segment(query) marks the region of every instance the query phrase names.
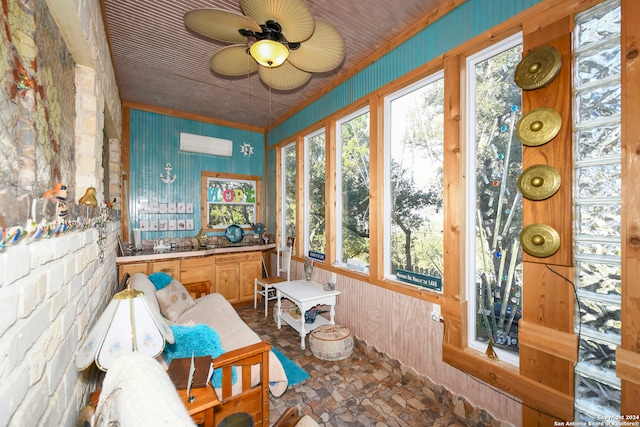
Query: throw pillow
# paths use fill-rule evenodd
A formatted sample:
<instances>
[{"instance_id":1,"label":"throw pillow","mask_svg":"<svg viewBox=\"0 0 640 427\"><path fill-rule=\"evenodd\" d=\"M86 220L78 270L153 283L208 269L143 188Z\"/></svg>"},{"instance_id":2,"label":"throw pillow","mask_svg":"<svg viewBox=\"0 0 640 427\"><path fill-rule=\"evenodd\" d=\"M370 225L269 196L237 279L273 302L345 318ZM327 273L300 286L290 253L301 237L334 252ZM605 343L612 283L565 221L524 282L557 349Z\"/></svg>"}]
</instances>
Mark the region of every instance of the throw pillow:
<instances>
[{"instance_id":1,"label":"throw pillow","mask_svg":"<svg viewBox=\"0 0 640 427\"><path fill-rule=\"evenodd\" d=\"M154 308L157 313L160 313L160 309L157 301L155 295L156 289L152 282L149 280L147 275L142 273L135 273L131 278L130 284L131 288L143 292L146 300L149 306Z\"/></svg>"},{"instance_id":2,"label":"throw pillow","mask_svg":"<svg viewBox=\"0 0 640 427\"><path fill-rule=\"evenodd\" d=\"M208 356L215 358L225 353L225 351L222 347L220 338L216 331L204 324L198 324L194 326L184 326L176 325L171 327L174 334L175 342L172 344L166 344L164 353L167 363L171 363L174 358L188 358L202 356ZM214 387L218 388L222 387L222 373L221 369L216 369L211 380ZM232 371L232 384L236 381L235 367Z\"/></svg>"},{"instance_id":3,"label":"throw pillow","mask_svg":"<svg viewBox=\"0 0 640 427\"><path fill-rule=\"evenodd\" d=\"M173 279L170 275L164 272L156 272L148 276L150 281L154 284L156 290L160 290L167 286Z\"/></svg>"},{"instance_id":4,"label":"throw pillow","mask_svg":"<svg viewBox=\"0 0 640 427\"><path fill-rule=\"evenodd\" d=\"M160 290L156 291L155 295L159 305L161 313L167 318L172 321L176 321L184 312L195 304L193 299L185 287L181 283L176 280L172 280L171 283L164 287Z\"/></svg>"}]
</instances>

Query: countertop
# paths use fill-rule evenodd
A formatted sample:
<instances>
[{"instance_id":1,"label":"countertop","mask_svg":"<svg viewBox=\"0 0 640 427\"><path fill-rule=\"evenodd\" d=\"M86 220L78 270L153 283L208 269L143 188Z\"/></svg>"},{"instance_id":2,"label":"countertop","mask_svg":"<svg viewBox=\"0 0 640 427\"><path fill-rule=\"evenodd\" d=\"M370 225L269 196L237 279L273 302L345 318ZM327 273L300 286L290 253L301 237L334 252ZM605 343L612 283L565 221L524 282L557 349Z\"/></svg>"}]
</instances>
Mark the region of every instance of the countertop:
<instances>
[{"instance_id":1,"label":"countertop","mask_svg":"<svg viewBox=\"0 0 640 427\"><path fill-rule=\"evenodd\" d=\"M275 248L275 243L269 244L231 244L209 245L205 248L197 247L180 247L175 250L164 250L160 251L151 249L141 251L116 257L116 263L121 264L169 259L197 257L219 254L236 253L240 252L265 251Z\"/></svg>"}]
</instances>

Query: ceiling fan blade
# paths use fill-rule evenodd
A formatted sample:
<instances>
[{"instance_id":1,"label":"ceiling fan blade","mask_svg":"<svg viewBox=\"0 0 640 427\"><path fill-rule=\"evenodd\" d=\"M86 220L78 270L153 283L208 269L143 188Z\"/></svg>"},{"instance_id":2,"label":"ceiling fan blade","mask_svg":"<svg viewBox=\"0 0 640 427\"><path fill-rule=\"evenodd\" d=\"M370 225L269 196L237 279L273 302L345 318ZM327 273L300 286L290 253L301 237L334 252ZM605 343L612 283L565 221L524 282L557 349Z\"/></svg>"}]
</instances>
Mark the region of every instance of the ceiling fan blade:
<instances>
[{"instance_id":1,"label":"ceiling fan blade","mask_svg":"<svg viewBox=\"0 0 640 427\"><path fill-rule=\"evenodd\" d=\"M207 37L220 41L230 43L245 43L248 39L239 33L239 29L248 29L257 32L263 31L258 24L245 16L230 12L212 9L197 9L187 12L184 16L184 21L187 27L196 32Z\"/></svg>"},{"instance_id":2,"label":"ceiling fan blade","mask_svg":"<svg viewBox=\"0 0 640 427\"><path fill-rule=\"evenodd\" d=\"M259 76L264 83L273 88L279 90L288 90L297 88L307 82L311 78L311 73L298 69L292 65L286 60L281 66L271 68L259 66Z\"/></svg>"},{"instance_id":3,"label":"ceiling fan blade","mask_svg":"<svg viewBox=\"0 0 640 427\"><path fill-rule=\"evenodd\" d=\"M311 11L307 4L302 0L240 0L240 5L242 10L245 15L261 24L265 24L269 20L277 21L282 26L282 33L289 42L300 42L309 38L314 32L315 21Z\"/></svg>"},{"instance_id":4,"label":"ceiling fan blade","mask_svg":"<svg viewBox=\"0 0 640 427\"><path fill-rule=\"evenodd\" d=\"M315 30L311 38L301 43L299 48L295 50L291 50L288 59L295 67L310 72L326 72L331 70L338 66L344 58L345 54L344 40L339 31L332 25L324 21L316 19Z\"/></svg>"},{"instance_id":5,"label":"ceiling fan blade","mask_svg":"<svg viewBox=\"0 0 640 427\"><path fill-rule=\"evenodd\" d=\"M248 74L254 72L258 69L258 63L246 52L247 46L245 45L233 45L222 48L215 53L210 60L210 67L214 72L228 76L239 76Z\"/></svg>"}]
</instances>

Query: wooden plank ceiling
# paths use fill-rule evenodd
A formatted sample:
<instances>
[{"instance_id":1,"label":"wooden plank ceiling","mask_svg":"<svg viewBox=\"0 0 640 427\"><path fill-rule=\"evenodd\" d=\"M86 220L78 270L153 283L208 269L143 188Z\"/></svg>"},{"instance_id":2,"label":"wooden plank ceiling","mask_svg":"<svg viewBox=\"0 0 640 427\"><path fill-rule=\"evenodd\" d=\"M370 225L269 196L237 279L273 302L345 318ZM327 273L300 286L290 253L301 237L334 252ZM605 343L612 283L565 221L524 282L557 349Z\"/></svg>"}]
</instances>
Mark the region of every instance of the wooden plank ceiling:
<instances>
[{"instance_id":1,"label":"wooden plank ceiling","mask_svg":"<svg viewBox=\"0 0 640 427\"><path fill-rule=\"evenodd\" d=\"M351 69L392 39L441 5L446 0L404 0L400 2L385 0L308 0L307 3L316 17L324 19L338 28L345 40L346 54L342 65L330 72L314 74L310 81L301 87L290 91L276 91L263 84L256 73L247 76L229 77L218 75L210 70L209 61L212 55L227 44L202 37L188 30L183 23L183 15L190 10L202 8L218 9L241 13L238 0L140 0L134 1L102 0L113 60L122 100L175 110L233 122L266 128L315 95L324 88L344 79Z\"/></svg>"}]
</instances>

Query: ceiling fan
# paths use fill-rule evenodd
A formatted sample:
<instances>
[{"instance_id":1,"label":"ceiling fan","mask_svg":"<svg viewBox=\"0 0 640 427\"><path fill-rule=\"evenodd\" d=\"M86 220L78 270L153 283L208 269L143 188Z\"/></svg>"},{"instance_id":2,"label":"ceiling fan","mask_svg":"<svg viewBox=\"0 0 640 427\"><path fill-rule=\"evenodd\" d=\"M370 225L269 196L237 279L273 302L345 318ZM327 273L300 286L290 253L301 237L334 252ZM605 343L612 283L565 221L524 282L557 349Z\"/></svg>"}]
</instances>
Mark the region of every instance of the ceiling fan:
<instances>
[{"instance_id":1,"label":"ceiling fan","mask_svg":"<svg viewBox=\"0 0 640 427\"><path fill-rule=\"evenodd\" d=\"M243 15L216 9L196 9L184 14L184 21L187 27L200 34L215 40L233 44L221 49L211 57L210 66L214 72L229 76L241 76L257 71L262 81L273 89L288 90L296 88L307 82L313 73L327 72L337 67L343 60L345 53L344 41L338 30L326 21L314 18L309 7L304 0L240 0L240 5Z\"/></svg>"}]
</instances>

